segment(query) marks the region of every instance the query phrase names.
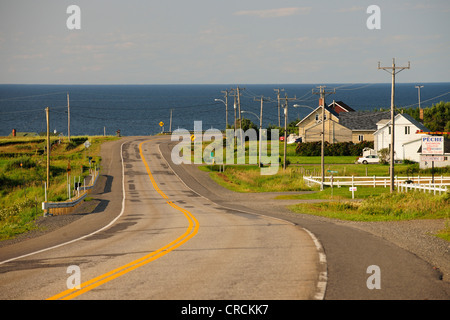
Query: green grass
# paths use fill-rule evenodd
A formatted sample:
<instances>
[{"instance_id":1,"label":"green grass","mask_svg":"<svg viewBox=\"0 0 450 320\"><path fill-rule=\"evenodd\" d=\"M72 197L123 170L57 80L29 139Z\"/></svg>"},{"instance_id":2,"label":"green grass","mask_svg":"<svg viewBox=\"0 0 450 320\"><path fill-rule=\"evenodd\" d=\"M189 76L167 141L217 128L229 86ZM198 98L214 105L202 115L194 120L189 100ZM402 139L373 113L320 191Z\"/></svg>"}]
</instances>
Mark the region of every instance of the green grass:
<instances>
[{"instance_id":1,"label":"green grass","mask_svg":"<svg viewBox=\"0 0 450 320\"><path fill-rule=\"evenodd\" d=\"M34 138L20 137L16 138L6 137L0 137L0 240L8 239L34 228L34 220L43 214L41 204L44 200L44 181L46 181L46 155L44 151L45 141L41 138ZM67 199L67 169L69 161L71 166L71 183L74 176L80 176L81 182L89 173L89 167L88 156L92 156L97 164L101 164L100 151L100 146L103 142L118 139L114 137L93 136L89 138L91 146L87 152L84 148L83 143L87 137L72 137L72 144L64 141L60 144L54 143L51 154L49 201L61 201ZM52 138L52 142L57 142L59 138Z\"/></svg>"},{"instance_id":2,"label":"green grass","mask_svg":"<svg viewBox=\"0 0 450 320\"><path fill-rule=\"evenodd\" d=\"M311 190L304 182L301 170L297 168L289 168L285 171L280 169L277 175L261 175L261 169L257 166L225 166L225 172L217 172L218 166L201 166L200 169L204 171L210 172L210 176L216 183L236 192L278 192Z\"/></svg>"},{"instance_id":3,"label":"green grass","mask_svg":"<svg viewBox=\"0 0 450 320\"><path fill-rule=\"evenodd\" d=\"M327 187L322 191L318 191L318 187L312 188L318 192L304 194L282 195L276 197L276 199L285 200L313 200L320 199L329 200L352 199L352 192L349 191L349 186L339 188L335 187L333 188ZM389 188L380 187L376 187L358 186L357 190L354 194L356 199L365 199L374 196L385 194L390 192Z\"/></svg>"},{"instance_id":4,"label":"green grass","mask_svg":"<svg viewBox=\"0 0 450 320\"><path fill-rule=\"evenodd\" d=\"M425 193L420 192L398 193L396 192L392 194L386 193L367 197L361 201L355 202L347 200L342 200L317 203L302 203L288 207L294 212L322 216L344 220L361 221L389 221L419 219L450 219L450 205L449 201L450 197L449 193L439 196L435 196Z\"/></svg>"}]
</instances>

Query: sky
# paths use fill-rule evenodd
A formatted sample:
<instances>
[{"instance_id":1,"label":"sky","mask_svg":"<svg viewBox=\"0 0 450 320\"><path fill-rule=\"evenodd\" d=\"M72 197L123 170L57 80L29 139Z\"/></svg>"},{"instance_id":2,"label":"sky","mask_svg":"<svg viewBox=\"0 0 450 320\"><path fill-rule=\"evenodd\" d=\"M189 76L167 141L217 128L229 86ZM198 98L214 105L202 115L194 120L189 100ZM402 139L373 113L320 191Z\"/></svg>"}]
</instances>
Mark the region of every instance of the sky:
<instances>
[{"instance_id":1,"label":"sky","mask_svg":"<svg viewBox=\"0 0 450 320\"><path fill-rule=\"evenodd\" d=\"M412 68L397 75L397 82L450 82L450 19L450 0L408 1L366 0L238 0L125 0L70 0L0 0L0 84L212 84L390 83L390 74L377 68L379 62L384 66L391 66L394 57L398 66L407 66L409 60ZM80 29L69 29L66 22L74 17L66 10L71 4L80 7ZM369 29L366 21L374 18L373 12L367 13L369 5L377 5L380 9L380 29Z\"/></svg>"}]
</instances>

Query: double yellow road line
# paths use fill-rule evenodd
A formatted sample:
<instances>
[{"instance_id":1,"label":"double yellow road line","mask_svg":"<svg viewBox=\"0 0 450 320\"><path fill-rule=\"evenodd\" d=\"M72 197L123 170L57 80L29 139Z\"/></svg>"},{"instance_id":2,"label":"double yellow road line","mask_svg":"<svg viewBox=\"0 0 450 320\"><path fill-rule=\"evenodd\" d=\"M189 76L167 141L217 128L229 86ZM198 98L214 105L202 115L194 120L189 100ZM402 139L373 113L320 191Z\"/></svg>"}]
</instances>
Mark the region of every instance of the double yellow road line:
<instances>
[{"instance_id":1,"label":"double yellow road line","mask_svg":"<svg viewBox=\"0 0 450 320\"><path fill-rule=\"evenodd\" d=\"M188 211L178 206L171 201L169 199L159 187L154 179L148 164L142 152L142 145L149 141L145 141L139 144L140 157L145 165L150 180L155 190L166 200L167 204L184 214L189 223L187 230L179 237L165 246L125 265L83 283L78 287L80 288L69 289L47 299L48 300L69 300L74 298L100 286L125 274L151 262L167 254L185 243L197 234L199 227L199 223L195 217Z\"/></svg>"}]
</instances>

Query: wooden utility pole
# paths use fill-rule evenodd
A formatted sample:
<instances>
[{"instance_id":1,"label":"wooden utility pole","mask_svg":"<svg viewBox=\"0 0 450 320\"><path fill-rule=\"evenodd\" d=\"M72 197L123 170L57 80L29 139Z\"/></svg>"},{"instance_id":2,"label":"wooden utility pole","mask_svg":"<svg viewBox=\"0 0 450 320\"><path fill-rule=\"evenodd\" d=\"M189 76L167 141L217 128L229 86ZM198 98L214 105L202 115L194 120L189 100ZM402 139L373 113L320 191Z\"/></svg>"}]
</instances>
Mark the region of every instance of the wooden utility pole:
<instances>
[{"instance_id":1,"label":"wooden utility pole","mask_svg":"<svg viewBox=\"0 0 450 320\"><path fill-rule=\"evenodd\" d=\"M396 67L395 62L395 58L393 58L392 67L380 67L380 62L378 62L378 68L386 71L391 74L392 78L391 93L391 134L390 157L390 192L393 193L395 189L394 176L395 150L394 146L395 140L395 75L400 72L406 69L410 69L410 61L407 67Z\"/></svg>"},{"instance_id":2,"label":"wooden utility pole","mask_svg":"<svg viewBox=\"0 0 450 320\"><path fill-rule=\"evenodd\" d=\"M287 154L287 134L288 116L288 101L296 100L297 99L296 97L292 98L288 98L287 94L285 92L285 105L284 110L285 120L285 124L284 129L285 127L284 134L284 161L283 166L285 171L287 167L287 162L286 158Z\"/></svg>"},{"instance_id":3,"label":"wooden utility pole","mask_svg":"<svg viewBox=\"0 0 450 320\"><path fill-rule=\"evenodd\" d=\"M172 132L172 115L173 109L170 109L170 115L169 128L169 132Z\"/></svg>"},{"instance_id":4,"label":"wooden utility pole","mask_svg":"<svg viewBox=\"0 0 450 320\"><path fill-rule=\"evenodd\" d=\"M47 131L47 157L46 182L46 189L48 195L49 186L50 166L50 124L49 113L49 109L48 107L44 110L46 111ZM49 198L47 197L46 197L47 199Z\"/></svg>"},{"instance_id":5,"label":"wooden utility pole","mask_svg":"<svg viewBox=\"0 0 450 320\"><path fill-rule=\"evenodd\" d=\"M260 114L259 121L260 119L259 130L259 167L261 167L261 159L262 135L262 130L263 112L263 102L266 101L270 101L261 96L261 98L254 98L254 101L260 101L261 105L260 110Z\"/></svg>"},{"instance_id":6,"label":"wooden utility pole","mask_svg":"<svg viewBox=\"0 0 450 320\"><path fill-rule=\"evenodd\" d=\"M422 85L418 85L414 87L418 89L418 98L419 114L420 119L423 123L424 117L424 112L422 108L421 107L421 96L420 94L421 88L425 87Z\"/></svg>"},{"instance_id":7,"label":"wooden utility pole","mask_svg":"<svg viewBox=\"0 0 450 320\"><path fill-rule=\"evenodd\" d=\"M277 93L278 109L278 127L281 127L281 123L280 106L280 91L284 91L284 89L275 89L273 90Z\"/></svg>"},{"instance_id":8,"label":"wooden utility pole","mask_svg":"<svg viewBox=\"0 0 450 320\"><path fill-rule=\"evenodd\" d=\"M220 92L225 94L224 98L225 96L225 100L226 114L226 124L225 131L228 127L228 97L229 91L228 89L224 91L222 91Z\"/></svg>"},{"instance_id":9,"label":"wooden utility pole","mask_svg":"<svg viewBox=\"0 0 450 320\"><path fill-rule=\"evenodd\" d=\"M69 93L67 93L67 97L68 113L68 139L69 143L71 139L70 130L70 108L69 97Z\"/></svg>"},{"instance_id":10,"label":"wooden utility pole","mask_svg":"<svg viewBox=\"0 0 450 320\"><path fill-rule=\"evenodd\" d=\"M315 93L314 88L312 93L320 95L320 99L319 102L322 106L322 130L321 157L321 190L325 189L324 188L325 176L325 165L324 161L325 143L325 96L329 94L335 94L335 90L333 91L325 91L325 86L319 86L319 91Z\"/></svg>"}]
</instances>

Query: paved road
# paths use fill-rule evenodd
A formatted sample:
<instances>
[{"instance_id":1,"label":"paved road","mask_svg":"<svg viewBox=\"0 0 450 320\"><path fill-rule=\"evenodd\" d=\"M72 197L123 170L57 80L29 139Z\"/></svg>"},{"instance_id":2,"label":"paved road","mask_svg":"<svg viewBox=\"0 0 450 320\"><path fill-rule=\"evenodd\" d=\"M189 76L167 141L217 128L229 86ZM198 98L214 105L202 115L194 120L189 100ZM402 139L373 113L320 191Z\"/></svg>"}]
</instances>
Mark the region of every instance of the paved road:
<instances>
[{"instance_id":1,"label":"paved road","mask_svg":"<svg viewBox=\"0 0 450 320\"><path fill-rule=\"evenodd\" d=\"M222 206L194 192L182 182L162 156L159 145L167 146L167 138L149 137L143 138L126 138L118 142L109 142L102 151L104 169L98 185L94 191L91 212L68 225L39 237L0 248L0 299L227 299L313 299L323 297L324 261L314 236L298 225L271 217L252 214ZM68 289L79 284L78 288Z\"/></svg>"},{"instance_id":2,"label":"paved road","mask_svg":"<svg viewBox=\"0 0 450 320\"><path fill-rule=\"evenodd\" d=\"M409 251L401 248L393 243L371 233L336 222L330 219L316 217L305 215L295 214L286 209L286 205L298 202L294 200L284 201L274 199L277 194L241 194L232 192L221 187L209 179L208 174L199 170L192 165L181 165L171 167L187 184L194 191L222 206L272 216L290 221L312 232L320 241L325 251L327 264L327 282L325 299L344 299L348 300L359 299L369 300L374 299L438 299L448 300L450 296L450 282L440 280L442 274L430 264ZM367 280L375 273L367 269L371 266L378 266L381 289L368 289ZM170 146L166 144L160 146L165 158L170 159Z\"/></svg>"}]
</instances>

